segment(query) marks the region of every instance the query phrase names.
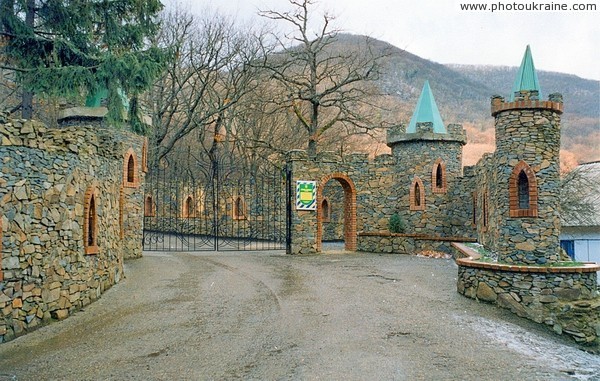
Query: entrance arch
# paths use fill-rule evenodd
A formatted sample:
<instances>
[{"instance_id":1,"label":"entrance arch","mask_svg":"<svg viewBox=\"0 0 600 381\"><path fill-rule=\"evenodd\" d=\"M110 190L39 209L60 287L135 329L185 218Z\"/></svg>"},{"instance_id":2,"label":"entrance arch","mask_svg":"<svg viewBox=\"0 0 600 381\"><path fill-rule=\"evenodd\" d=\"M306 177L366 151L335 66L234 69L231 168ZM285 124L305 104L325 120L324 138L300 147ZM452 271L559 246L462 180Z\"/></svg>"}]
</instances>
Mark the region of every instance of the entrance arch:
<instances>
[{"instance_id":1,"label":"entrance arch","mask_svg":"<svg viewBox=\"0 0 600 381\"><path fill-rule=\"evenodd\" d=\"M356 210L356 189L353 181L346 175L342 173L334 173L324 177L319 181L317 191L317 220L316 243L316 251L320 253L322 249L323 227L324 217L322 207L323 195L323 191L327 183L331 180L337 180L342 187L344 192L344 232L345 250L352 251L356 251L357 247L357 233Z\"/></svg>"}]
</instances>

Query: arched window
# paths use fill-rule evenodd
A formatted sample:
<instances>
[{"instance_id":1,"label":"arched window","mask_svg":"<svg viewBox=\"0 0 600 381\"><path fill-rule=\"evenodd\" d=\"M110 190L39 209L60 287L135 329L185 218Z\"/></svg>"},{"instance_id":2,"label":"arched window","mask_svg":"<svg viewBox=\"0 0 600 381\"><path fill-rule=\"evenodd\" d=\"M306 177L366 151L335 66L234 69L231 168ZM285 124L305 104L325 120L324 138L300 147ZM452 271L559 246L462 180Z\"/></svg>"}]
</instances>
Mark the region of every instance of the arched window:
<instances>
[{"instance_id":1,"label":"arched window","mask_svg":"<svg viewBox=\"0 0 600 381\"><path fill-rule=\"evenodd\" d=\"M437 159L433 166L432 173L432 189L433 193L445 193L447 190L446 169L445 164L441 159Z\"/></svg>"},{"instance_id":2,"label":"arched window","mask_svg":"<svg viewBox=\"0 0 600 381\"><path fill-rule=\"evenodd\" d=\"M510 217L537 217L538 213L537 201L538 195L536 175L526 162L522 161L515 166L512 172L509 182L509 211Z\"/></svg>"},{"instance_id":3,"label":"arched window","mask_svg":"<svg viewBox=\"0 0 600 381\"><path fill-rule=\"evenodd\" d=\"M144 216L148 217L152 217L155 216L155 212L153 199L151 195L147 195L145 199L144 206Z\"/></svg>"},{"instance_id":4,"label":"arched window","mask_svg":"<svg viewBox=\"0 0 600 381\"><path fill-rule=\"evenodd\" d=\"M529 183L528 178L524 171L520 171L518 178L518 203L520 209L529 209L530 205L529 187Z\"/></svg>"},{"instance_id":5,"label":"arched window","mask_svg":"<svg viewBox=\"0 0 600 381\"><path fill-rule=\"evenodd\" d=\"M246 215L246 204L242 196L238 196L234 199L233 208L233 218L237 220L242 220L247 218Z\"/></svg>"},{"instance_id":6,"label":"arched window","mask_svg":"<svg viewBox=\"0 0 600 381\"><path fill-rule=\"evenodd\" d=\"M415 183L414 190L414 200L415 206L421 206L421 199L420 201L421 192L420 187L418 183Z\"/></svg>"},{"instance_id":7,"label":"arched window","mask_svg":"<svg viewBox=\"0 0 600 381\"><path fill-rule=\"evenodd\" d=\"M425 196L423 184L420 178L415 177L411 186L409 194L410 202L410 210L415 211L421 210L425 210Z\"/></svg>"},{"instance_id":8,"label":"arched window","mask_svg":"<svg viewBox=\"0 0 600 381\"><path fill-rule=\"evenodd\" d=\"M182 217L185 218L190 218L195 217L195 203L193 197L189 194L185 199L182 210Z\"/></svg>"},{"instance_id":9,"label":"arched window","mask_svg":"<svg viewBox=\"0 0 600 381\"><path fill-rule=\"evenodd\" d=\"M129 156L129 157L127 165L127 182L133 183L135 179L134 174L135 176L135 163L133 157L134 156Z\"/></svg>"},{"instance_id":10,"label":"arched window","mask_svg":"<svg viewBox=\"0 0 600 381\"><path fill-rule=\"evenodd\" d=\"M130 188L135 188L139 186L139 177L137 165L137 159L135 153L131 147L126 153L125 156L123 174L124 172L123 181L123 186Z\"/></svg>"},{"instance_id":11,"label":"arched window","mask_svg":"<svg viewBox=\"0 0 600 381\"><path fill-rule=\"evenodd\" d=\"M327 198L324 198L321 203L322 214L322 221L325 222L330 222L331 216L330 204Z\"/></svg>"},{"instance_id":12,"label":"arched window","mask_svg":"<svg viewBox=\"0 0 600 381\"><path fill-rule=\"evenodd\" d=\"M98 254L98 244L97 237L98 233L97 220L97 194L95 187L90 187L86 192L84 198L84 214L83 233L85 254Z\"/></svg>"}]
</instances>

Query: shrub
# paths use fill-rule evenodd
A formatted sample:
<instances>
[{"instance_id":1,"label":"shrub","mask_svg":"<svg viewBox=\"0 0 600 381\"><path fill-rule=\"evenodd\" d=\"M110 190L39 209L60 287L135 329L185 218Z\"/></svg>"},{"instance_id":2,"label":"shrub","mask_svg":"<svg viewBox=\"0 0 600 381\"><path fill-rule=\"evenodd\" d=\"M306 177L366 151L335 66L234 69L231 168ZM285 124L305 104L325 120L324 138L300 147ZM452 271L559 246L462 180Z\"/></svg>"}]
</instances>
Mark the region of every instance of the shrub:
<instances>
[{"instance_id":1,"label":"shrub","mask_svg":"<svg viewBox=\"0 0 600 381\"><path fill-rule=\"evenodd\" d=\"M406 229L406 228L405 224L403 220L398 214L399 213L395 213L390 217L389 224L389 231L392 233L404 233Z\"/></svg>"}]
</instances>

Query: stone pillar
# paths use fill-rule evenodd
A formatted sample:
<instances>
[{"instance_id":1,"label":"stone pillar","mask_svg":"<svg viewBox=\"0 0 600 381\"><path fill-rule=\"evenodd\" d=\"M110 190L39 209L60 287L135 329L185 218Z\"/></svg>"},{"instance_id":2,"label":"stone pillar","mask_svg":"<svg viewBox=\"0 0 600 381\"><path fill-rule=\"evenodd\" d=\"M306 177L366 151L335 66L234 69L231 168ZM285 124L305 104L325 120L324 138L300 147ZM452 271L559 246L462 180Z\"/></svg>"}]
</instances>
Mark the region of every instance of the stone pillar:
<instances>
[{"instance_id":1,"label":"stone pillar","mask_svg":"<svg viewBox=\"0 0 600 381\"><path fill-rule=\"evenodd\" d=\"M292 176L291 181L291 201L292 209L290 222L291 226L290 235L291 245L290 254L305 254L317 252L316 243L317 228L316 219L316 211L306 211L296 210L295 203L296 181L301 180L308 180L312 181L317 180L318 173L310 170L312 166L306 151L300 150L294 150L287 153L287 164Z\"/></svg>"}]
</instances>

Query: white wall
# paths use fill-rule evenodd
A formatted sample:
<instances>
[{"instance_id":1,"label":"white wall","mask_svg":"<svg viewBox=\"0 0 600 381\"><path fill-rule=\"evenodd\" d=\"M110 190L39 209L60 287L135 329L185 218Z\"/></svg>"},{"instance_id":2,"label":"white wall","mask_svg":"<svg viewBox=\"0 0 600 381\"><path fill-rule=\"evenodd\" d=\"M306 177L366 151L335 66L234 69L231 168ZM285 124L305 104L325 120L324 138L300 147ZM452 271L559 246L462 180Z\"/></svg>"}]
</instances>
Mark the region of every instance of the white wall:
<instances>
[{"instance_id":1,"label":"white wall","mask_svg":"<svg viewBox=\"0 0 600 381\"><path fill-rule=\"evenodd\" d=\"M575 260L585 262L595 262L600 263L600 231L599 227L563 227L560 237L561 240L573 240L574 242Z\"/></svg>"},{"instance_id":2,"label":"white wall","mask_svg":"<svg viewBox=\"0 0 600 381\"><path fill-rule=\"evenodd\" d=\"M575 261L592 262L596 262L600 263L600 240L575 240L574 244L575 246Z\"/></svg>"}]
</instances>

